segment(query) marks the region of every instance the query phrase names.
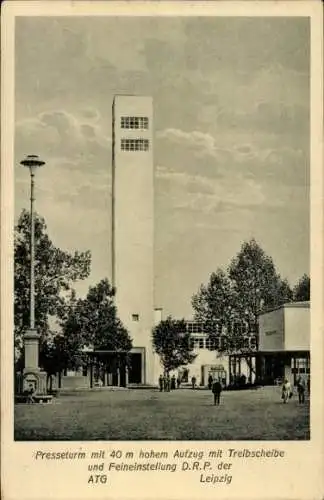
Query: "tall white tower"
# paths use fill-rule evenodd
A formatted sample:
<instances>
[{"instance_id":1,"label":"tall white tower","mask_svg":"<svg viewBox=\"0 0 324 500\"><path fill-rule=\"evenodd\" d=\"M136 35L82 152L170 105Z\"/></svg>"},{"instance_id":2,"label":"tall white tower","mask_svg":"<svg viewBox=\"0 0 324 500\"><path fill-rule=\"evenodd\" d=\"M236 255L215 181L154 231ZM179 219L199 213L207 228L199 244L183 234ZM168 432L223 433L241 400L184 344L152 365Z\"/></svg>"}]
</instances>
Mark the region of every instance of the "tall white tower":
<instances>
[{"instance_id":1,"label":"tall white tower","mask_svg":"<svg viewBox=\"0 0 324 500\"><path fill-rule=\"evenodd\" d=\"M154 227L153 112L153 102L151 97L118 95L113 100L113 125L112 206L112 268L113 284L116 288L116 304L119 317L130 333L133 340L133 348L131 356L131 368L129 372L129 383L154 383L154 358L151 339L151 332L154 325L154 305L153 300L154 292L153 249Z\"/></svg>"}]
</instances>

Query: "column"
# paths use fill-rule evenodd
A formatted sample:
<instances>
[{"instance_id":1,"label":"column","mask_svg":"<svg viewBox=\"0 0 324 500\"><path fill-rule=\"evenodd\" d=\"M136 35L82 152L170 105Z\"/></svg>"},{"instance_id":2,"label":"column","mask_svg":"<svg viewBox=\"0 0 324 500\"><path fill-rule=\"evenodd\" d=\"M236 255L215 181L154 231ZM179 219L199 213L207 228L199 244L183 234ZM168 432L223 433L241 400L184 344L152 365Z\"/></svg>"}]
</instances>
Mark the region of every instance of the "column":
<instances>
[{"instance_id":1,"label":"column","mask_svg":"<svg viewBox=\"0 0 324 500\"><path fill-rule=\"evenodd\" d=\"M249 373L248 378L250 385L252 382L252 357L250 356L248 356L248 373Z\"/></svg>"}]
</instances>

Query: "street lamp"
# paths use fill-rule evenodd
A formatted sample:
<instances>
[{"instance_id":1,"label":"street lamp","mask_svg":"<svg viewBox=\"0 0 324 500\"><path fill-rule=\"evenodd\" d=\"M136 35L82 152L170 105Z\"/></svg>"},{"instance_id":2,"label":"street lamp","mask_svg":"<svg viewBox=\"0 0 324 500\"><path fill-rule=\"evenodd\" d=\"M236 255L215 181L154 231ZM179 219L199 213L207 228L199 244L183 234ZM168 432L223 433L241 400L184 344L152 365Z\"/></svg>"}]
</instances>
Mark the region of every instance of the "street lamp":
<instances>
[{"instance_id":1,"label":"street lamp","mask_svg":"<svg viewBox=\"0 0 324 500\"><path fill-rule=\"evenodd\" d=\"M30 224L30 329L33 330L35 329L35 278L34 274L35 256L35 237L34 204L35 199L34 194L34 181L35 173L36 169L46 164L45 162L39 159L38 155L29 155L19 163L23 166L29 168L31 181L30 192L30 215L31 219Z\"/></svg>"},{"instance_id":2,"label":"street lamp","mask_svg":"<svg viewBox=\"0 0 324 500\"><path fill-rule=\"evenodd\" d=\"M30 192L30 322L29 327L24 336L25 365L23 379L23 389L30 389L32 386L36 393L42 393L46 392L46 374L39 369L39 335L35 327L35 275L34 271L35 263L35 234L34 203L35 199L34 192L34 180L36 169L46 164L36 155L28 155L25 159L20 162L21 165L28 168L30 172L31 183Z\"/></svg>"}]
</instances>

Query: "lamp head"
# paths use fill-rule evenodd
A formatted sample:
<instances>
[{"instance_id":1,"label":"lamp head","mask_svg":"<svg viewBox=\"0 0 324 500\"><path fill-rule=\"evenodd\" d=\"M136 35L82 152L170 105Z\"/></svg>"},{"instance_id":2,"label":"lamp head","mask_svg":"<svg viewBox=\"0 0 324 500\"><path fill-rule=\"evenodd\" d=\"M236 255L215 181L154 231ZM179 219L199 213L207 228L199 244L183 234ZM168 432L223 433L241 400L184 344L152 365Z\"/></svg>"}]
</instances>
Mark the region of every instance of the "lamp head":
<instances>
[{"instance_id":1,"label":"lamp head","mask_svg":"<svg viewBox=\"0 0 324 500\"><path fill-rule=\"evenodd\" d=\"M27 167L32 170L36 168L38 168L46 164L45 163L45 162L41 160L40 159L38 155L27 155L25 159L20 162L21 165Z\"/></svg>"}]
</instances>

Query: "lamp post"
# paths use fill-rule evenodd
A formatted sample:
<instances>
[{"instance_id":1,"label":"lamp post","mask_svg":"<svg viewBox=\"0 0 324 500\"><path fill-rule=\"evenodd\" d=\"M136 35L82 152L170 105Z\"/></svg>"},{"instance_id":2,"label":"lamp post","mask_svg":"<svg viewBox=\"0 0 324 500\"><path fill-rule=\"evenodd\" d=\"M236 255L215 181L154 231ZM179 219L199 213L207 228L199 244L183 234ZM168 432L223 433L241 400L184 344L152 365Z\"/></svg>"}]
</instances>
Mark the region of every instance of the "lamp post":
<instances>
[{"instance_id":1,"label":"lamp post","mask_svg":"<svg viewBox=\"0 0 324 500\"><path fill-rule=\"evenodd\" d=\"M34 203L35 199L34 190L35 180L34 182L35 173L36 169L44 165L45 163L44 161L40 160L38 156L34 155L29 155L19 163L23 166L29 168L31 181L30 190L30 215L31 219L30 226L30 330L35 330L35 277L34 273L35 261L35 232L34 209Z\"/></svg>"},{"instance_id":2,"label":"lamp post","mask_svg":"<svg viewBox=\"0 0 324 500\"><path fill-rule=\"evenodd\" d=\"M33 387L36 393L41 393L46 392L46 374L39 369L39 335L35 326L35 274L34 270L35 266L35 231L34 208L35 197L34 193L35 177L36 169L46 164L36 155L29 155L19 163L29 169L31 182L30 189L30 292L30 318L29 327L24 336L25 367L23 377L23 390Z\"/></svg>"}]
</instances>

